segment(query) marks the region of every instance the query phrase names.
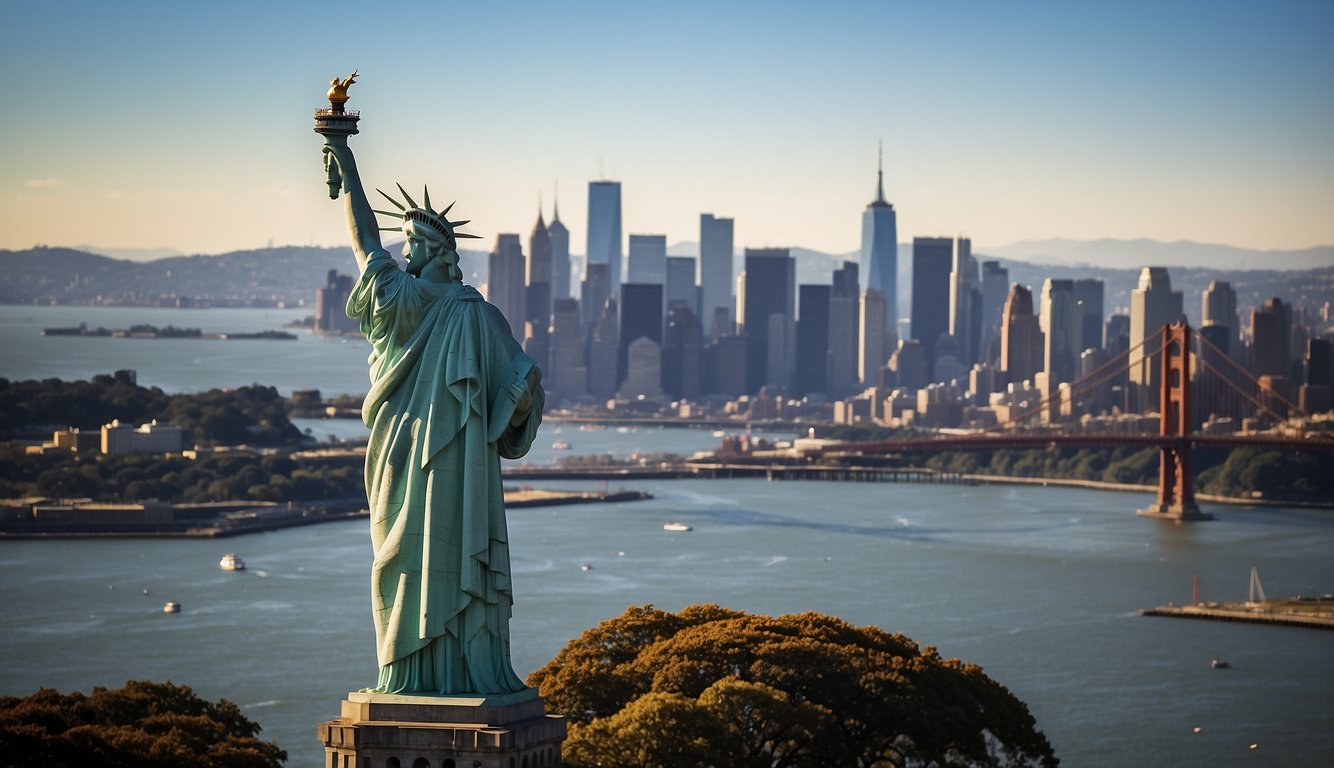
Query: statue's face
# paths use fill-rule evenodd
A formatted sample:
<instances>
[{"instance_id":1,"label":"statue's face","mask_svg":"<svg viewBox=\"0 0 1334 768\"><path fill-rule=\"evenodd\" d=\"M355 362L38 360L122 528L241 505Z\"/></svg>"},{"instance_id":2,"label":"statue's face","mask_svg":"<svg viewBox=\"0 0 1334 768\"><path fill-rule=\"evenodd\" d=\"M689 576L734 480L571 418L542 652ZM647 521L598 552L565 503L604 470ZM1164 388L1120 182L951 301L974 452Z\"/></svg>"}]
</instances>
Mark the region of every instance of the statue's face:
<instances>
[{"instance_id":1,"label":"statue's face","mask_svg":"<svg viewBox=\"0 0 1334 768\"><path fill-rule=\"evenodd\" d=\"M430 259L431 254L430 244L427 240L416 233L413 227L409 225L404 227L406 238L403 254L407 262L407 272L415 276L419 276Z\"/></svg>"}]
</instances>

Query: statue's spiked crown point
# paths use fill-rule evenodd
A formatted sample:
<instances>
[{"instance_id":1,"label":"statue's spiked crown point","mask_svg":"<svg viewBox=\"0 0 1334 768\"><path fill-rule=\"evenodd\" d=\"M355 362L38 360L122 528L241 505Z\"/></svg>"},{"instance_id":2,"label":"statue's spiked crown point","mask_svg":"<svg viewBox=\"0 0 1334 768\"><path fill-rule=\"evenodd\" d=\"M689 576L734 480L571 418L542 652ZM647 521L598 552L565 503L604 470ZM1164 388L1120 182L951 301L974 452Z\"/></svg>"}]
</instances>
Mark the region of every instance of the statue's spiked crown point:
<instances>
[{"instance_id":1,"label":"statue's spiked crown point","mask_svg":"<svg viewBox=\"0 0 1334 768\"><path fill-rule=\"evenodd\" d=\"M467 238L478 239L479 236L455 231L454 227L469 223L467 220L454 222L448 220L447 215L454 205L453 201L438 213L431 209L429 191L424 187L423 191L424 207L418 207L416 203L400 184L398 188L406 202L406 206L381 190L375 190L398 209L398 211L386 211L373 209L376 214L395 217L401 220L409 220L426 226L437 232L453 247L456 238ZM401 227L380 227L381 231L396 231Z\"/></svg>"}]
</instances>

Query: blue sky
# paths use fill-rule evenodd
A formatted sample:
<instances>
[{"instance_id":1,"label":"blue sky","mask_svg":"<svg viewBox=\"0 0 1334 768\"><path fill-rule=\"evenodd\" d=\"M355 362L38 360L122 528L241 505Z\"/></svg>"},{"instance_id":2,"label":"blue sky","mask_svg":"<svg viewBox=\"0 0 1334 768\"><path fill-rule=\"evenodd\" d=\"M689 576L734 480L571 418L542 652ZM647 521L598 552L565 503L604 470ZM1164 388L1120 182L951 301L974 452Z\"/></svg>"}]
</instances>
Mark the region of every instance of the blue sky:
<instances>
[{"instance_id":1,"label":"blue sky","mask_svg":"<svg viewBox=\"0 0 1334 768\"><path fill-rule=\"evenodd\" d=\"M433 200L453 200L489 248L497 233L530 230L541 198L548 218L555 187L575 251L583 251L587 181L603 176L623 181L624 232L667 234L669 242L696 239L700 211L736 217L737 246L798 245L845 253L858 247L861 210L874 192L877 141L884 140L886 193L898 212L900 238L964 234L983 247L1042 237L1187 239L1262 248L1301 248L1334 240L1334 2L1030 3L378 3L6 3L0 37L0 95L6 115L0 135L0 248L89 243L107 247L166 246L204 254L274 244L345 244L341 207L327 199L312 117L332 76L361 70L350 107L362 111L362 134L352 139L367 186L433 187Z\"/></svg>"}]
</instances>

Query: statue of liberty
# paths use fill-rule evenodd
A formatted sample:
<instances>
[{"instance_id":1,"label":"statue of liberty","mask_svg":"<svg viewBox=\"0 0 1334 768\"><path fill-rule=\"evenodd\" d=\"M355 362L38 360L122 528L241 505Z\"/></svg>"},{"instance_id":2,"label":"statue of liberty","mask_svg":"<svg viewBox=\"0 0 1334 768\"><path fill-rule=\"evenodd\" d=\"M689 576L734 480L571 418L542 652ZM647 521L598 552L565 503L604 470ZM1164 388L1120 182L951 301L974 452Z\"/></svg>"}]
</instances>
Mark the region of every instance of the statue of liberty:
<instances>
[{"instance_id":1,"label":"statue of liberty","mask_svg":"<svg viewBox=\"0 0 1334 768\"><path fill-rule=\"evenodd\" d=\"M372 384L361 411L371 433L364 470L373 545L372 599L380 672L376 692L414 694L500 694L526 690L510 661L508 625L512 607L511 570L499 459L523 457L536 435L544 401L539 369L521 349L502 313L462 280L456 248L459 222L446 218L451 206L435 212L426 191L420 207L400 185L401 201L382 193L395 210L373 211L364 193L347 136L321 131L331 191L344 193L345 210L360 273L347 304L347 314L356 320L372 347L369 363ZM390 229L405 235L406 270L381 246L376 212L400 220Z\"/></svg>"}]
</instances>

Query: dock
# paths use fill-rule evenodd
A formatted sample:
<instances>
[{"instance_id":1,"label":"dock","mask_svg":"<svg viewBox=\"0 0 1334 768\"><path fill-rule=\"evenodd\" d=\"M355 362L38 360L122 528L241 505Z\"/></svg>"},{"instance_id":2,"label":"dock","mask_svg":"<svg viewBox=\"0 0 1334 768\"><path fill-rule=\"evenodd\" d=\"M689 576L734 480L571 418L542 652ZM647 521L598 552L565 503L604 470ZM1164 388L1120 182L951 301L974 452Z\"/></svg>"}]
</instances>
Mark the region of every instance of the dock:
<instances>
[{"instance_id":1,"label":"dock","mask_svg":"<svg viewBox=\"0 0 1334 768\"><path fill-rule=\"evenodd\" d=\"M1296 597L1284 600L1276 600L1253 603L1246 602L1224 603L1211 602L1180 606L1169 605L1140 610L1138 614L1146 616L1161 616L1301 627L1334 630L1334 599L1324 596L1317 598Z\"/></svg>"}]
</instances>

